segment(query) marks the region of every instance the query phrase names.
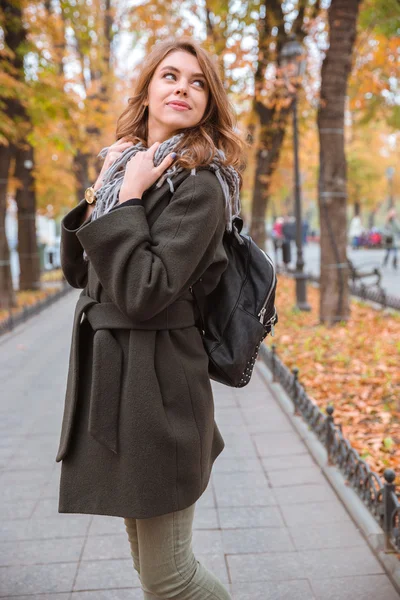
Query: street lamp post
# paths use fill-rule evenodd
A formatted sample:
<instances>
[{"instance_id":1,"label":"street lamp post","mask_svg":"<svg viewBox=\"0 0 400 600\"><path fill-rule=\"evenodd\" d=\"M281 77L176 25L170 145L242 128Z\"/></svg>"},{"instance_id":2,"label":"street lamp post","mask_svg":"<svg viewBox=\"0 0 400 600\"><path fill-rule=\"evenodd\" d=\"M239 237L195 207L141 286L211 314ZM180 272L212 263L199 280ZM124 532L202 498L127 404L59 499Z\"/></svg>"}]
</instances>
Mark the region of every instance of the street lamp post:
<instances>
[{"instance_id":1,"label":"street lamp post","mask_svg":"<svg viewBox=\"0 0 400 600\"><path fill-rule=\"evenodd\" d=\"M386 169L386 175L388 182L388 206L389 210L393 208L394 208L393 184L393 178L395 170L394 167L391 166Z\"/></svg>"},{"instance_id":2,"label":"street lamp post","mask_svg":"<svg viewBox=\"0 0 400 600\"><path fill-rule=\"evenodd\" d=\"M294 179L295 183L294 187L295 207L296 231L296 268L295 272L296 290L296 307L300 310L310 312L311 308L307 301L307 290L306 286L307 276L304 272L303 243L303 228L299 162L298 141L297 96L298 80L303 75L306 63L305 55L303 47L295 38L295 36L292 36L283 46L280 53L280 64L288 87L291 91L293 98L292 102L293 120L294 170Z\"/></svg>"}]
</instances>

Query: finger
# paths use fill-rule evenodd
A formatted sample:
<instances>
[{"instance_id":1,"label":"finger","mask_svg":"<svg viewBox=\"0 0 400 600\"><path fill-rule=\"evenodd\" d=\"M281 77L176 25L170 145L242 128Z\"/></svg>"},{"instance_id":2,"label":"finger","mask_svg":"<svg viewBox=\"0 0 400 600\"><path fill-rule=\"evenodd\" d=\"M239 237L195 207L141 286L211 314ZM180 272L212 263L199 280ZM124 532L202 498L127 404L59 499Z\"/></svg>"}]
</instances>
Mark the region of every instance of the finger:
<instances>
[{"instance_id":1,"label":"finger","mask_svg":"<svg viewBox=\"0 0 400 600\"><path fill-rule=\"evenodd\" d=\"M177 154L175 153L169 153L171 154L167 155L157 168L158 169L156 170L160 172L160 174L166 169L175 161Z\"/></svg>"},{"instance_id":2,"label":"finger","mask_svg":"<svg viewBox=\"0 0 400 600\"><path fill-rule=\"evenodd\" d=\"M153 157L158 147L161 143L161 142L156 141L158 142L155 142L149 147L147 151L150 156Z\"/></svg>"}]
</instances>

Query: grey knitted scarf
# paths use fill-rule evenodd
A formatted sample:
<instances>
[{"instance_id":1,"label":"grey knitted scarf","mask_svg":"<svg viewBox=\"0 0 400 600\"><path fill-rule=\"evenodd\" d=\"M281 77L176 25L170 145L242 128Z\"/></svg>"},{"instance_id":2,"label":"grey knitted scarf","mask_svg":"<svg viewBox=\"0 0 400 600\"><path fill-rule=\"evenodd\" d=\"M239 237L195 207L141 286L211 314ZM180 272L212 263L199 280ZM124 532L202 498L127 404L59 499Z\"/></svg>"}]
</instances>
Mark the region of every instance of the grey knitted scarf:
<instances>
[{"instance_id":1,"label":"grey knitted scarf","mask_svg":"<svg viewBox=\"0 0 400 600\"><path fill-rule=\"evenodd\" d=\"M97 199L92 214L92 221L97 218L107 213L118 204L118 196L122 183L127 162L138 152L147 150L146 146L140 142L128 148L121 154L120 158L111 165L104 174L102 186L97 192ZM223 151L218 149L213 161L206 167L215 173L221 185L225 198L226 227L227 231L231 231L233 218L239 215L241 210L239 192L239 177L235 168L231 166L222 166L221 159L226 159ZM168 154L174 151L184 134L180 133L162 142L157 149L154 156L154 165L158 166ZM156 185L158 189L167 179L171 192L175 192L172 179L184 168L172 164L157 181ZM104 147L97 156L105 158L109 147ZM179 152L181 156L188 151L184 149ZM191 175L196 175L196 168L191 170ZM83 259L88 260L85 250Z\"/></svg>"}]
</instances>

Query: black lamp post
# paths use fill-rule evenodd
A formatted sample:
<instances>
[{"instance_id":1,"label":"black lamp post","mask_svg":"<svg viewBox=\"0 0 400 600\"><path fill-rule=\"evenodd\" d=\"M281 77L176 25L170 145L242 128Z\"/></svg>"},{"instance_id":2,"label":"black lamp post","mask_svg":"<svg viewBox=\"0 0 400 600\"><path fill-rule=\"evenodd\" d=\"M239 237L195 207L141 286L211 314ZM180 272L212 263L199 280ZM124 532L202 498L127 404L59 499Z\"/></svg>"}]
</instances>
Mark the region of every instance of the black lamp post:
<instances>
[{"instance_id":1,"label":"black lamp post","mask_svg":"<svg viewBox=\"0 0 400 600\"><path fill-rule=\"evenodd\" d=\"M297 90L299 86L299 79L303 75L306 64L305 52L302 46L295 38L295 36L292 36L283 46L280 53L280 64L285 80L292 95L294 156L295 202L296 234L296 248L297 252L295 278L296 284L296 307L301 310L308 312L311 308L307 301L307 293L306 284L307 276L304 272L303 243L303 226L301 200L300 178L299 173L298 138L297 99Z\"/></svg>"},{"instance_id":2,"label":"black lamp post","mask_svg":"<svg viewBox=\"0 0 400 600\"><path fill-rule=\"evenodd\" d=\"M393 208L394 208L393 184L393 178L395 170L394 167L391 166L386 169L386 175L388 182L388 208L389 210Z\"/></svg>"}]
</instances>

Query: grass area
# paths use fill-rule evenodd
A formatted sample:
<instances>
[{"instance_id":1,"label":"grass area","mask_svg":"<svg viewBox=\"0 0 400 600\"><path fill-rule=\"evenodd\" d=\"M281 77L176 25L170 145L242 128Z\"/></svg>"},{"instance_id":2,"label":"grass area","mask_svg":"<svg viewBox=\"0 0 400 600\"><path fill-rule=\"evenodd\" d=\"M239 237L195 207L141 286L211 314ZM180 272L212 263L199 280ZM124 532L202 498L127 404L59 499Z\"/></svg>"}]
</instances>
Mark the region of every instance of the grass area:
<instances>
[{"instance_id":1,"label":"grass area","mask_svg":"<svg viewBox=\"0 0 400 600\"><path fill-rule=\"evenodd\" d=\"M333 404L335 421L342 424L344 434L373 470L382 475L385 468L394 468L400 481L400 315L374 310L363 302L351 301L351 321L331 327L319 324L319 290L308 286L308 300L312 307L311 313L301 312L295 308L295 285L293 280L280 275L278 282L276 304L280 319L273 338L267 337L265 344L276 344L278 355L289 368L298 367L300 381L311 398L324 410L328 404Z\"/></svg>"},{"instance_id":2,"label":"grass area","mask_svg":"<svg viewBox=\"0 0 400 600\"><path fill-rule=\"evenodd\" d=\"M15 316L21 312L24 306L29 306L34 304L38 301L50 295L59 289L58 285L53 286L47 286L40 290L18 291L16 293L17 306L11 309L12 316ZM57 283L62 280L62 269L55 269L57 270L48 271L41 274L41 281L44 283L52 282ZM9 314L9 310L0 310L0 322L8 318Z\"/></svg>"}]
</instances>

